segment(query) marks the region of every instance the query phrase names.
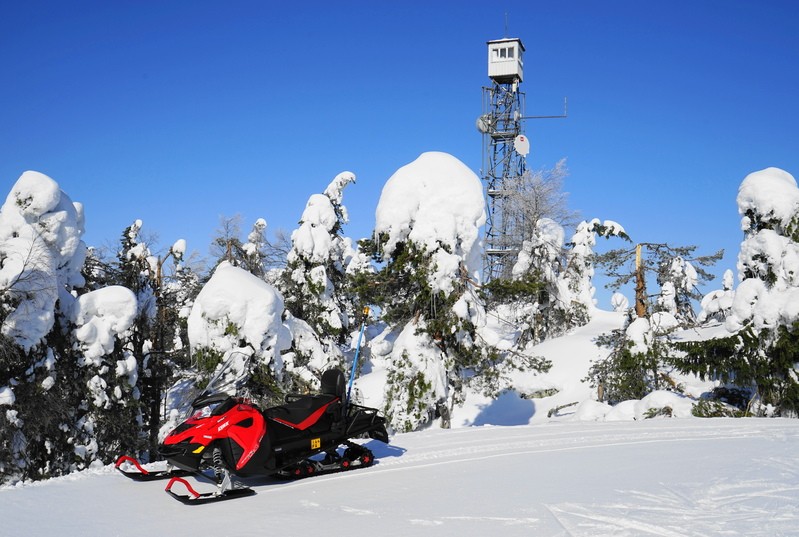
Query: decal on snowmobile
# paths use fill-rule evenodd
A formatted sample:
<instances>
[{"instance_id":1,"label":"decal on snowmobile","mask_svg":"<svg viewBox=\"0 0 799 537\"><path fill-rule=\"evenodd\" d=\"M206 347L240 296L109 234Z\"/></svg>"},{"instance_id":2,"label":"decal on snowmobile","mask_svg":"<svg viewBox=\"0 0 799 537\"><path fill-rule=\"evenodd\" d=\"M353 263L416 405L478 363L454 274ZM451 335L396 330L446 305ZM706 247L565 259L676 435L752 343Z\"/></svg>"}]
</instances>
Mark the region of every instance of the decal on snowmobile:
<instances>
[{"instance_id":1,"label":"decal on snowmobile","mask_svg":"<svg viewBox=\"0 0 799 537\"><path fill-rule=\"evenodd\" d=\"M305 407L308 403L304 400L300 399L296 402L272 408L267 411L268 417L272 420L292 428L303 431L307 429L318 422L321 417L326 413L332 404L337 403L340 399L336 398L317 408L311 407ZM297 402L304 403L297 406ZM316 403L311 401L310 404Z\"/></svg>"}]
</instances>

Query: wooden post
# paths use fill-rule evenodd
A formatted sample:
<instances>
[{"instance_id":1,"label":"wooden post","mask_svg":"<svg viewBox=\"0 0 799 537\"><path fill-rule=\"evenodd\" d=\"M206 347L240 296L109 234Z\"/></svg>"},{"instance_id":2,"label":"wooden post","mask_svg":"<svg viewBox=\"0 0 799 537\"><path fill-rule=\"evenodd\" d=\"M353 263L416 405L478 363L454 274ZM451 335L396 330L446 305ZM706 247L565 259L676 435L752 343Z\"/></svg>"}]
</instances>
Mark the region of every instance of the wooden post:
<instances>
[{"instance_id":1,"label":"wooden post","mask_svg":"<svg viewBox=\"0 0 799 537\"><path fill-rule=\"evenodd\" d=\"M635 307L636 315L640 318L644 318L647 316L646 293L646 287L644 270L641 258L641 251L642 247L641 243L636 245L635 272L636 283L635 286Z\"/></svg>"}]
</instances>

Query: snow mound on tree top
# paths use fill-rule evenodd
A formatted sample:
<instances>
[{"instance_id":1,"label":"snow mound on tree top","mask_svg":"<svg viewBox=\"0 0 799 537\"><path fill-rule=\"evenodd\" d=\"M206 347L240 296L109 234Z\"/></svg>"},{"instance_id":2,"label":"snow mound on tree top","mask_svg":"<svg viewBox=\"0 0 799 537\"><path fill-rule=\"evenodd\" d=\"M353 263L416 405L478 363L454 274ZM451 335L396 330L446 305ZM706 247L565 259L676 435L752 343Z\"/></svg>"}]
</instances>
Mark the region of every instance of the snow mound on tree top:
<instances>
[{"instance_id":1,"label":"snow mound on tree top","mask_svg":"<svg viewBox=\"0 0 799 537\"><path fill-rule=\"evenodd\" d=\"M426 152L394 173L384 186L376 212L375 232L389 235L384 247L386 253L391 256L398 243L408 240L422 246L430 253L434 253L443 246L452 254L463 259L470 274L477 271L480 259L478 238L479 228L486 222L485 205L480 179L464 164L452 155L440 152Z\"/></svg>"},{"instance_id":2,"label":"snow mound on tree top","mask_svg":"<svg viewBox=\"0 0 799 537\"><path fill-rule=\"evenodd\" d=\"M59 203L61 196L61 191L58 184L51 178L39 172L31 171L26 171L20 177L9 193L6 202L15 204L24 217L37 217L53 210Z\"/></svg>"},{"instance_id":3,"label":"snow mound on tree top","mask_svg":"<svg viewBox=\"0 0 799 537\"><path fill-rule=\"evenodd\" d=\"M300 220L301 224L299 228L293 232L291 237L293 248L289 255L289 262L294 261L298 254L311 263L322 263L330 257L330 251L333 243L330 233L338 221L334 208L329 198L322 194L315 194L310 197Z\"/></svg>"},{"instance_id":4,"label":"snow mound on tree top","mask_svg":"<svg viewBox=\"0 0 799 537\"><path fill-rule=\"evenodd\" d=\"M93 362L98 367L101 363L101 358L113 351L116 338L131 327L137 314L137 300L135 294L126 287L115 285L111 285L79 296L75 303L74 320L77 327L74 333L83 346L84 360Z\"/></svg>"},{"instance_id":5,"label":"snow mound on tree top","mask_svg":"<svg viewBox=\"0 0 799 537\"><path fill-rule=\"evenodd\" d=\"M67 293L71 288L84 286L84 280L80 271L86 255L86 247L81 239L84 222L82 205L71 201L54 180L38 172L26 171L16 181L0 210L0 257L3 261L0 267L0 284L16 307L4 319L0 331L28 351L42 340L53 326L55 306L61 292L62 306L74 299Z\"/></svg>"},{"instance_id":6,"label":"snow mound on tree top","mask_svg":"<svg viewBox=\"0 0 799 537\"><path fill-rule=\"evenodd\" d=\"M188 319L188 334L192 350L204 347L224 352L238 347L241 341L251 346L267 360L278 357L276 351L285 340L287 332L281 321L284 308L283 298L274 287L246 271L223 261L216 269L211 278L198 295Z\"/></svg>"},{"instance_id":7,"label":"snow mound on tree top","mask_svg":"<svg viewBox=\"0 0 799 537\"><path fill-rule=\"evenodd\" d=\"M770 216L779 221L783 225L787 225L794 216L799 206L799 189L793 175L779 168L771 167L747 175L740 186L737 201L740 215L745 215L749 210L764 216ZM742 230L748 230L750 223L748 217L744 216L742 223Z\"/></svg>"}]
</instances>

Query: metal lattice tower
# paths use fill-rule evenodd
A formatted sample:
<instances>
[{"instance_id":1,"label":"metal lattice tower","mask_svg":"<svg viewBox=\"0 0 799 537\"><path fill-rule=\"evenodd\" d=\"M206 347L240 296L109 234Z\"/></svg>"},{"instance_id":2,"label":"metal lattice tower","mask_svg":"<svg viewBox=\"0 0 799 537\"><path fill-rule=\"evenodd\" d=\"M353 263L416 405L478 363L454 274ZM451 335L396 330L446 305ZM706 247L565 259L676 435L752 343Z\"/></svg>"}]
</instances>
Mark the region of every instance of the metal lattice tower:
<instances>
[{"instance_id":1,"label":"metal lattice tower","mask_svg":"<svg viewBox=\"0 0 799 537\"><path fill-rule=\"evenodd\" d=\"M509 276L522 244L522 223L512 209L509 198L513 188L526 171L525 157L529 149L529 143L523 133L525 94L518 89L523 79L523 68L522 55L525 49L519 38L488 41L488 73L492 83L490 87L483 87L483 113L477 121L477 127L483 135L483 164L481 172L484 183L487 207L487 216L483 270L483 282Z\"/></svg>"}]
</instances>

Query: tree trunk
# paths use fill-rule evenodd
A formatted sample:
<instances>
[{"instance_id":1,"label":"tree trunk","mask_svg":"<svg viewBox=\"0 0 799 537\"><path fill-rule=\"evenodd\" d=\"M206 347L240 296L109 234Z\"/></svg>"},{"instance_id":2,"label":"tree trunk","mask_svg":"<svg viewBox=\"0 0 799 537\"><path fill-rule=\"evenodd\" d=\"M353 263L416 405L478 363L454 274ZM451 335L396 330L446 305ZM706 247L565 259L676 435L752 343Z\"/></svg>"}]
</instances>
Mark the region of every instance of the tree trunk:
<instances>
[{"instance_id":1,"label":"tree trunk","mask_svg":"<svg viewBox=\"0 0 799 537\"><path fill-rule=\"evenodd\" d=\"M636 278L635 291L635 307L636 315L640 318L644 318L647 316L646 293L645 273L641 259L641 251L642 245L638 244L636 247L636 258L635 274Z\"/></svg>"}]
</instances>

